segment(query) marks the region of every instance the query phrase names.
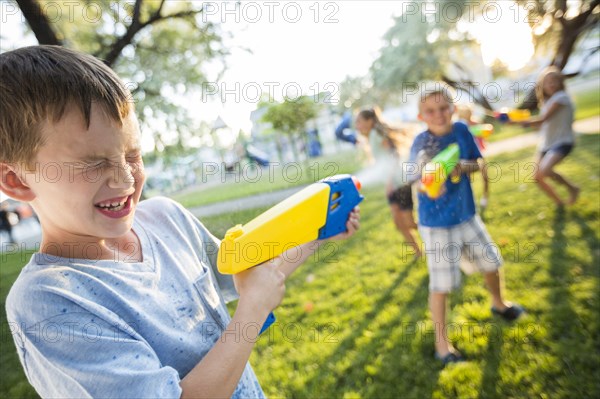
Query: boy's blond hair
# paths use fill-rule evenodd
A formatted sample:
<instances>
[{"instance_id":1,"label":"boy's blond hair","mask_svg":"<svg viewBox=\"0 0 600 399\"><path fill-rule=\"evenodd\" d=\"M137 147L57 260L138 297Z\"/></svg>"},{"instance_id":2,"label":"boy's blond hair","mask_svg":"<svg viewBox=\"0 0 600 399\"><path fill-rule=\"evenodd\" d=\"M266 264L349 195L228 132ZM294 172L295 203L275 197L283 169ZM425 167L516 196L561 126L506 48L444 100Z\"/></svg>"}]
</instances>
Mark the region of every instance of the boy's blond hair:
<instances>
[{"instance_id":1,"label":"boy's blond hair","mask_svg":"<svg viewBox=\"0 0 600 399\"><path fill-rule=\"evenodd\" d=\"M425 84L420 93L419 111L421 113L422 105L428 98L439 95L443 97L449 105L454 106L455 101L452 94L453 90L450 86L443 82L429 82Z\"/></svg>"},{"instance_id":2,"label":"boy's blond hair","mask_svg":"<svg viewBox=\"0 0 600 399\"><path fill-rule=\"evenodd\" d=\"M0 148L0 163L24 163L31 167L38 149L43 144L41 130L46 122L56 123L61 119L68 107L75 106L80 110L88 128L90 123L91 104L95 103L101 106L106 115L119 122L132 111L133 105L129 98L129 93L115 73L106 65L94 57L58 46L31 46L0 54Z\"/></svg>"}]
</instances>

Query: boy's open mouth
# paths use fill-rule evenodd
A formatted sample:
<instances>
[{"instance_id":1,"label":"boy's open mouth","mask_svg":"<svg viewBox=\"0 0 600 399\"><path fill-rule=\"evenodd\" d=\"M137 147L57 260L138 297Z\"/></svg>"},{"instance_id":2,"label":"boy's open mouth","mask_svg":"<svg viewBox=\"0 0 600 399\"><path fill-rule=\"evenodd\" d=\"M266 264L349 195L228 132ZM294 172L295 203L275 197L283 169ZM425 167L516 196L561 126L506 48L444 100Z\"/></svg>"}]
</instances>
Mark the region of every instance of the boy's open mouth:
<instances>
[{"instance_id":1,"label":"boy's open mouth","mask_svg":"<svg viewBox=\"0 0 600 399\"><path fill-rule=\"evenodd\" d=\"M132 195L125 197L119 197L106 200L99 202L94 205L100 212L107 216L112 217L121 217L127 215L131 209Z\"/></svg>"}]
</instances>

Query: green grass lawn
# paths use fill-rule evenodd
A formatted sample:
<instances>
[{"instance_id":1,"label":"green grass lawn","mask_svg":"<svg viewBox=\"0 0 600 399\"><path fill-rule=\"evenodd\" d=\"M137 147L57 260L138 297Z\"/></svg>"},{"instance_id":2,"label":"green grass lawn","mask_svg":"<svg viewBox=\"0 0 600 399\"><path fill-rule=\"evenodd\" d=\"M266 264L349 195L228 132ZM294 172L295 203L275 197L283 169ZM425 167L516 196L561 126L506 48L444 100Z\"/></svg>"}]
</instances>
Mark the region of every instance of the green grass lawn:
<instances>
[{"instance_id":1,"label":"green grass lawn","mask_svg":"<svg viewBox=\"0 0 600 399\"><path fill-rule=\"evenodd\" d=\"M591 91L585 92L574 95L575 111L575 119L577 120L598 115L600 112L600 94L596 89Z\"/></svg>"},{"instance_id":2,"label":"green grass lawn","mask_svg":"<svg viewBox=\"0 0 600 399\"><path fill-rule=\"evenodd\" d=\"M251 358L251 362L267 395L271 397L406 398L501 398L508 397L587 398L600 396L600 209L600 135L579 136L576 150L557 169L583 187L579 203L564 211L557 211L531 180L533 148L492 158L490 206L485 215L488 230L501 249L505 262L504 273L507 298L527 308L527 316L512 325L494 318L489 313L490 301L479 275L466 277L462 288L451 296L450 337L470 361L444 368L433 360L433 334L427 306L427 269L424 261L411 262L391 221L381 186L365 190L366 199L361 206L362 220L361 231L347 242L324 247L288 280L286 299L276 311L278 322L261 337ZM0 397L25 397L34 396L24 379L3 314ZM233 224L246 222L263 210L257 209L219 217L204 218L203 222L219 237ZM0 289L3 300L25 257L13 256L2 260ZM474 185L478 193L481 183L476 175ZM310 312L305 309L309 301L315 306ZM493 170L502 172L496 179Z\"/></svg>"},{"instance_id":3,"label":"green grass lawn","mask_svg":"<svg viewBox=\"0 0 600 399\"><path fill-rule=\"evenodd\" d=\"M5 302L6 297L12 284L17 277L22 267L29 261L30 253L23 252L14 254L0 254L0 297L2 309L0 313L0 365L1 369L0 388L0 398L22 398L37 397L36 393L27 381L17 355L16 349L14 345L10 330L6 321Z\"/></svg>"},{"instance_id":4,"label":"green grass lawn","mask_svg":"<svg viewBox=\"0 0 600 399\"><path fill-rule=\"evenodd\" d=\"M353 173L361 167L361 163L356 161L357 153L352 151L338 154L314 158L306 162L287 164L283 167L268 167L249 170L243 168L236 181L231 175L228 182L204 189L200 189L182 194L176 194L171 197L186 207L194 207L248 196L312 183L326 177L343 173Z\"/></svg>"}]
</instances>

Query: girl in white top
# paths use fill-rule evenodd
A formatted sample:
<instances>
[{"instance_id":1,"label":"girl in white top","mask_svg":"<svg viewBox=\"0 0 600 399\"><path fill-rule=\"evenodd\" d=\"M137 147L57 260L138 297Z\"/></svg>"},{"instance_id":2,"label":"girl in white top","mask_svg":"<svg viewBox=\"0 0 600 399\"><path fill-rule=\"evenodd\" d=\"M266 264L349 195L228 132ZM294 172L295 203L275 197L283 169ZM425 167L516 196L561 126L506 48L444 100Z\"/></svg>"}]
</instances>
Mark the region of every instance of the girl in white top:
<instances>
[{"instance_id":1,"label":"girl in white top","mask_svg":"<svg viewBox=\"0 0 600 399\"><path fill-rule=\"evenodd\" d=\"M536 181L538 185L558 206L571 205L576 201L579 194L580 188L555 171L554 167L558 164L572 151L575 141L574 133L572 128L574 109L573 103L565 91L564 78L558 68L551 66L542 71L538 79L536 90L540 108L540 115L522 123L526 126L540 127L541 141L539 145L536 160L537 165L536 174ZM548 177L559 184L564 185L569 190L569 197L565 202L560 198L554 189L548 182Z\"/></svg>"},{"instance_id":2,"label":"girl in white top","mask_svg":"<svg viewBox=\"0 0 600 399\"><path fill-rule=\"evenodd\" d=\"M399 151L403 148L409 149L410 144L408 136L404 131L391 127L382 121L377 109L363 109L356 117L355 126L357 130L368 142L367 149L370 160L383 166L388 176L386 187L386 195L394 222L396 227L404 237L406 243L412 250L412 254L416 258L421 257L421 251L413 234L416 230L417 226L414 220L413 211L412 187L402 180L402 163ZM405 247L402 252L402 256L409 253L404 251Z\"/></svg>"}]
</instances>

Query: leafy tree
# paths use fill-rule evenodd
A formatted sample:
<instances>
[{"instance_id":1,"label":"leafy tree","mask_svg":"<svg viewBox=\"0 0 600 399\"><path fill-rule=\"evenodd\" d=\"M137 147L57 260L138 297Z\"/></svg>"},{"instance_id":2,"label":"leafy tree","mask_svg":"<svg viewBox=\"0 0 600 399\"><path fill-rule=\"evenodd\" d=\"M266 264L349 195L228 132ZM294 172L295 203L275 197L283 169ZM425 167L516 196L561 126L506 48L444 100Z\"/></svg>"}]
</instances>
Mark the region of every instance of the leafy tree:
<instances>
[{"instance_id":1,"label":"leafy tree","mask_svg":"<svg viewBox=\"0 0 600 399\"><path fill-rule=\"evenodd\" d=\"M286 97L282 103L271 102L262 118L264 122L271 123L273 129L289 136L295 161L298 161L298 155L296 147L296 143L299 138L302 139L304 135L305 126L308 121L316 117L319 107L312 96L302 96L297 99L293 100Z\"/></svg>"},{"instance_id":2,"label":"leafy tree","mask_svg":"<svg viewBox=\"0 0 600 399\"><path fill-rule=\"evenodd\" d=\"M379 104L381 98L385 98L389 94L373 87L373 83L370 76L364 77L352 77L348 76L341 83L339 89L339 93L340 100L337 107L337 111L342 113L349 108L359 108L372 107Z\"/></svg>"},{"instance_id":3,"label":"leafy tree","mask_svg":"<svg viewBox=\"0 0 600 399\"><path fill-rule=\"evenodd\" d=\"M85 0L77 3L66 1L53 2L57 7L50 8L35 0L16 0L39 44L64 45L93 55L101 59L121 76L132 93L143 128L153 134L156 151L160 151L172 144L177 144L184 137L192 134L193 124L188 111L176 99L186 93L200 98L201 84L207 80L202 67L208 60L221 59L227 54L221 44L221 36L218 26L202 19L202 4L193 1L137 0L133 2L124 0L108 1ZM60 18L48 14L57 8L60 13ZM164 121L165 126L156 127L157 120ZM166 139L176 133L174 143Z\"/></svg>"},{"instance_id":4,"label":"leafy tree","mask_svg":"<svg viewBox=\"0 0 600 399\"><path fill-rule=\"evenodd\" d=\"M459 31L456 26L460 16L472 18L481 13L489 2L471 2L463 0L454 0L442 3L433 3L426 0L419 0L408 5L405 10L404 14L396 18L394 24L384 35L384 44L367 77L344 81L351 88L356 88L357 82L373 80L373 89L380 92L381 102L387 102L390 97L403 91L424 80L442 80L459 90L468 91L474 95L474 100L487 109L491 109L490 104L471 79L464 65L451 58L448 49L473 45L468 33ZM564 69L578 41L588 32L597 27L600 13L600 0L577 1L557 0L515 0L515 15L529 22L534 32L536 50L550 50L552 55L551 65ZM527 96L522 107L532 108L536 106L535 94L533 90ZM453 78L447 75L446 66L453 65L459 76ZM457 10L457 18L450 18L442 12L444 8ZM517 13L516 4L523 6L526 12ZM351 95L342 93L342 101L352 99ZM433 4L437 6L436 13L431 12ZM599 51L596 46L589 54Z\"/></svg>"},{"instance_id":5,"label":"leafy tree","mask_svg":"<svg viewBox=\"0 0 600 399\"><path fill-rule=\"evenodd\" d=\"M431 4L424 0L411 3L411 8L406 8L405 13L395 18L395 23L384 35L384 43L379 56L372 65L370 71L375 89L382 93L382 103L388 102L391 97L408 89L412 89L423 80L442 80L460 90L468 91L474 96L474 100L489 110L491 106L470 77L464 66L450 56L449 49L476 45L468 33L456 30L456 24L462 15L476 5L480 7L479 3L457 0L451 2L437 3L436 12L430 12ZM447 65L452 65L461 74L456 81L447 75ZM456 11L456 18L450 18L446 15L441 15L442 10L452 3L452 9Z\"/></svg>"},{"instance_id":6,"label":"leafy tree","mask_svg":"<svg viewBox=\"0 0 600 399\"><path fill-rule=\"evenodd\" d=\"M551 50L552 58L550 64L563 70L567 64L578 42L589 32L595 28L597 29L600 16L600 0L582 0L575 2L564 0L514 0L527 10L527 20L533 30L536 50ZM521 107L533 109L538 105L534 90L530 90L527 94ZM588 60L590 56L598 51L600 46L590 49L584 60ZM576 76L580 71L576 71L566 75L569 77Z\"/></svg>"},{"instance_id":7,"label":"leafy tree","mask_svg":"<svg viewBox=\"0 0 600 399\"><path fill-rule=\"evenodd\" d=\"M544 1L538 0L515 0L527 10L528 16L527 20L534 30L537 46L548 46L552 48L552 60L550 64L555 66L562 70L567 64L579 39L586 33L598 26L600 11L600 0L583 0L576 2L564 0L548 0ZM598 51L597 47L591 51Z\"/></svg>"}]
</instances>

